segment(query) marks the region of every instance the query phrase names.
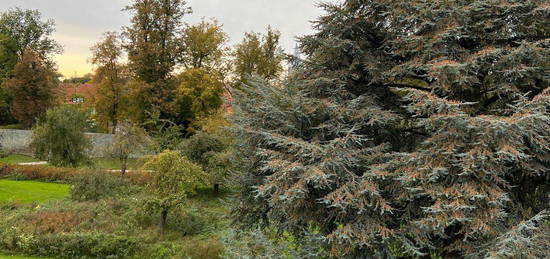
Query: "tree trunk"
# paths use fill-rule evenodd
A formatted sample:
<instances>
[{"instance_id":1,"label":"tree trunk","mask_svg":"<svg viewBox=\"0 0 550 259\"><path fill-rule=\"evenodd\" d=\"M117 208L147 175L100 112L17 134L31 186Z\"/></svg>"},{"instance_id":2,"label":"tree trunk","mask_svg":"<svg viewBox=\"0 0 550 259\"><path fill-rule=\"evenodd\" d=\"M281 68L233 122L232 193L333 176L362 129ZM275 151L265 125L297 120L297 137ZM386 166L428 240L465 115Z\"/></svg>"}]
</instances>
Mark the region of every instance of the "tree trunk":
<instances>
[{"instance_id":1,"label":"tree trunk","mask_svg":"<svg viewBox=\"0 0 550 259\"><path fill-rule=\"evenodd\" d=\"M159 224L159 227L161 231L164 231L166 224L166 223L168 212L166 209L163 209L161 212Z\"/></svg>"},{"instance_id":2,"label":"tree trunk","mask_svg":"<svg viewBox=\"0 0 550 259\"><path fill-rule=\"evenodd\" d=\"M123 159L121 159L121 170L122 176L124 176L127 170L127 159L125 158Z\"/></svg>"},{"instance_id":3,"label":"tree trunk","mask_svg":"<svg viewBox=\"0 0 550 259\"><path fill-rule=\"evenodd\" d=\"M117 126L118 128L118 122L117 120L113 120L112 123L112 128L113 126L112 130L112 134L116 134Z\"/></svg>"},{"instance_id":4,"label":"tree trunk","mask_svg":"<svg viewBox=\"0 0 550 259\"><path fill-rule=\"evenodd\" d=\"M213 186L214 194L217 195L220 193L220 185L219 183L215 183Z\"/></svg>"}]
</instances>

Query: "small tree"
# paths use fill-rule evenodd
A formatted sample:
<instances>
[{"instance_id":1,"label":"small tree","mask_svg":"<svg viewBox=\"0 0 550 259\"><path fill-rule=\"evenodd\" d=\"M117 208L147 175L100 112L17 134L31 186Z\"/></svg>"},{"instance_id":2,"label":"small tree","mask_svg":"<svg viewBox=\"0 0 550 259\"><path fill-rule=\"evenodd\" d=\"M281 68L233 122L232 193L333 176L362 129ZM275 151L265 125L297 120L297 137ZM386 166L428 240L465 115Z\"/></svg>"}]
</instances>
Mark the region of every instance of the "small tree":
<instances>
[{"instance_id":1,"label":"small tree","mask_svg":"<svg viewBox=\"0 0 550 259\"><path fill-rule=\"evenodd\" d=\"M128 124L124 124L119 126L114 137L113 141L109 147L105 151L105 155L111 158L118 159L121 163L121 171L123 177L126 172L127 168L128 160L132 155L141 155L147 152L151 146L151 141L145 130L135 125Z\"/></svg>"},{"instance_id":2,"label":"small tree","mask_svg":"<svg viewBox=\"0 0 550 259\"><path fill-rule=\"evenodd\" d=\"M47 111L46 116L41 120L37 124L33 129L33 133L31 147L38 158L47 160L51 164L57 166L67 166L76 167L82 164L86 164L90 162L88 151L91 147L91 143L84 133L87 125L87 118L84 112L73 106L61 106Z\"/></svg>"},{"instance_id":3,"label":"small tree","mask_svg":"<svg viewBox=\"0 0 550 259\"><path fill-rule=\"evenodd\" d=\"M153 211L160 211L160 216L159 227L162 231L165 227L168 214L171 209L178 207L184 204L185 200L188 195L193 194L196 186L203 183L206 176L201 167L188 160L187 158L174 151L165 151L160 154L152 157L146 163L143 168L154 171L152 181L146 186L151 196L146 201L146 209Z\"/></svg>"}]
</instances>

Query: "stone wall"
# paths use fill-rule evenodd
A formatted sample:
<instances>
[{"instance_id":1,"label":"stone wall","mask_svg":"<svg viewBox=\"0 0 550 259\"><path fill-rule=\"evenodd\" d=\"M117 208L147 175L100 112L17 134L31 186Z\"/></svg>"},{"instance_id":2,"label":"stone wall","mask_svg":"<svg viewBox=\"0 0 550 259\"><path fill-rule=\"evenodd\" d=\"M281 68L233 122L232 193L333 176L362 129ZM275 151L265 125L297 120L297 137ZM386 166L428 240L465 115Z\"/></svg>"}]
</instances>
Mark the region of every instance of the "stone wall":
<instances>
[{"instance_id":1,"label":"stone wall","mask_svg":"<svg viewBox=\"0 0 550 259\"><path fill-rule=\"evenodd\" d=\"M3 150L10 152L14 152L24 154L30 154L32 153L29 147L32 137L32 131L28 130L14 130L0 129L0 143ZM109 134L86 133L87 137L91 138L93 148L91 151L93 156L98 157L107 146L111 144L113 139L113 135Z\"/></svg>"}]
</instances>

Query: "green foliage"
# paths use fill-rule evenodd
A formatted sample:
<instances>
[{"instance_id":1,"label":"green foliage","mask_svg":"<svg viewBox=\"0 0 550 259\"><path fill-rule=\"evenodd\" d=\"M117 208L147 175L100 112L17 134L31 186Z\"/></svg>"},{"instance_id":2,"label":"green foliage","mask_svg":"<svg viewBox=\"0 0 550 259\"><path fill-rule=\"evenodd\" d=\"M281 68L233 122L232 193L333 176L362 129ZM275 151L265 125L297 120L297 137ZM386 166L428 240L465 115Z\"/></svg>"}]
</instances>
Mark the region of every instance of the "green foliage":
<instances>
[{"instance_id":1,"label":"green foliage","mask_svg":"<svg viewBox=\"0 0 550 259\"><path fill-rule=\"evenodd\" d=\"M113 134L118 125L119 120L123 119L128 103L128 96L129 92L126 83L128 81L126 67L121 60L123 56L123 48L118 35L112 32L104 33L103 39L91 49L92 53L91 63L95 65L96 69L94 77L94 81L99 84L95 98L96 98L94 106L97 114L96 115L101 125L106 125L106 128L112 128Z\"/></svg>"},{"instance_id":2,"label":"green foliage","mask_svg":"<svg viewBox=\"0 0 550 259\"><path fill-rule=\"evenodd\" d=\"M13 233L6 233L0 234L0 240L6 242L8 238L11 238L10 243L15 244L12 248L10 244L0 242L0 246L3 247L10 245L11 250L29 254L70 258L127 258L133 255L137 249L139 244L138 240L126 237L113 235L91 233L79 234L81 233L69 234L62 233L36 236L21 234L20 236L15 229Z\"/></svg>"},{"instance_id":3,"label":"green foliage","mask_svg":"<svg viewBox=\"0 0 550 259\"><path fill-rule=\"evenodd\" d=\"M196 187L205 182L206 176L201 167L193 163L177 152L173 151L166 151L156 156L152 157L145 163L144 168L154 171L151 181L147 186L148 193L150 196L146 198L145 205L150 211L160 211L161 215L160 226L162 230L165 227L167 214L169 210L183 205L189 195L194 193Z\"/></svg>"},{"instance_id":4,"label":"green foliage","mask_svg":"<svg viewBox=\"0 0 550 259\"><path fill-rule=\"evenodd\" d=\"M87 125L87 121L86 114L74 106L61 106L48 111L43 119L39 121L33 129L33 134L31 146L37 158L46 160L51 164L57 166L67 166L76 167L83 164L89 163L88 150L91 146L90 141L83 131L84 131Z\"/></svg>"},{"instance_id":5,"label":"green foliage","mask_svg":"<svg viewBox=\"0 0 550 259\"><path fill-rule=\"evenodd\" d=\"M200 165L204 168L208 167L209 161L213 154L224 151L226 147L219 139L212 135L202 132L198 132L198 133L183 141L180 146L181 151L183 155L184 155L192 161Z\"/></svg>"},{"instance_id":6,"label":"green foliage","mask_svg":"<svg viewBox=\"0 0 550 259\"><path fill-rule=\"evenodd\" d=\"M64 184L46 183L26 181L0 180L0 204L5 203L32 204L30 203L43 203L48 201L64 199L69 196L69 185Z\"/></svg>"},{"instance_id":7,"label":"green foliage","mask_svg":"<svg viewBox=\"0 0 550 259\"><path fill-rule=\"evenodd\" d=\"M144 155L151 149L153 144L147 133L141 128L135 125L127 124L121 124L118 128L114 136L113 141L105 151L105 156L120 160L122 175L126 173L128 162L132 155L137 156Z\"/></svg>"},{"instance_id":8,"label":"green foliage","mask_svg":"<svg viewBox=\"0 0 550 259\"><path fill-rule=\"evenodd\" d=\"M279 76L283 69L282 64L281 64L284 58L284 53L279 44L280 32L274 30L269 26L266 33L263 37L260 33L245 33L245 36L242 42L235 47L233 55L234 59L234 71L238 76L239 83L246 83L247 78L253 75L257 75L269 79L273 79Z\"/></svg>"},{"instance_id":9,"label":"green foliage","mask_svg":"<svg viewBox=\"0 0 550 259\"><path fill-rule=\"evenodd\" d=\"M51 19L43 21L41 13L37 10L25 10L17 8L16 8L0 13L0 34L6 35L13 40L16 54L21 58L27 49L31 49L37 52L43 59L50 54L60 53L62 49L61 45L51 38L52 35L55 30L55 23Z\"/></svg>"},{"instance_id":10,"label":"green foliage","mask_svg":"<svg viewBox=\"0 0 550 259\"><path fill-rule=\"evenodd\" d=\"M224 55L224 50L223 45L228 41L228 37L223 30L221 25L215 20L209 21L202 20L200 23L192 25L187 25L184 30L181 41L181 48L183 52L181 59L181 63L188 69L193 68L203 68L209 70L209 71L221 69Z\"/></svg>"},{"instance_id":11,"label":"green foliage","mask_svg":"<svg viewBox=\"0 0 550 259\"><path fill-rule=\"evenodd\" d=\"M0 82L2 82L6 79L11 77L13 75L13 71L18 61L17 51L14 40L8 36L0 33Z\"/></svg>"},{"instance_id":12,"label":"green foliage","mask_svg":"<svg viewBox=\"0 0 550 259\"><path fill-rule=\"evenodd\" d=\"M183 17L190 13L190 9L186 6L186 2L182 0L135 0L125 9L132 14L131 25L125 28L123 34L129 62L129 70L137 77L131 81L133 90L130 99L133 110L129 112L135 117L135 121L141 123L149 119L148 115L158 112L162 118L167 119L174 115L176 106L175 90L176 86L171 77L181 53L179 45L183 28Z\"/></svg>"},{"instance_id":13,"label":"green foliage","mask_svg":"<svg viewBox=\"0 0 550 259\"><path fill-rule=\"evenodd\" d=\"M161 119L159 113L154 113L149 115L150 119L141 125L147 129L149 129L150 134L154 141L154 150L159 153L165 150L176 150L183 137L184 127L173 122L173 121L165 119Z\"/></svg>"},{"instance_id":14,"label":"green foliage","mask_svg":"<svg viewBox=\"0 0 550 259\"><path fill-rule=\"evenodd\" d=\"M43 59L33 50L27 49L24 53L20 62L16 65L13 73L13 77L6 82L6 87L11 97L10 110L14 117L26 127L30 127L35 123L36 119L42 116L47 110L55 105L57 100L57 74L53 69L50 64Z\"/></svg>"},{"instance_id":15,"label":"green foliage","mask_svg":"<svg viewBox=\"0 0 550 259\"><path fill-rule=\"evenodd\" d=\"M178 95L180 107L180 116L184 117L188 121L193 122L199 119L213 114L220 108L223 103L223 86L222 79L215 75L215 74L204 69L196 68L188 69L179 75L179 80L181 83L178 89Z\"/></svg>"},{"instance_id":16,"label":"green foliage","mask_svg":"<svg viewBox=\"0 0 550 259\"><path fill-rule=\"evenodd\" d=\"M121 196L129 194L136 191L136 187L132 186L129 180L114 176L106 172L96 171L91 171L75 176L71 181L71 185L70 196L72 200L79 201L95 201L109 197Z\"/></svg>"},{"instance_id":17,"label":"green foliage","mask_svg":"<svg viewBox=\"0 0 550 259\"><path fill-rule=\"evenodd\" d=\"M287 234L279 235L273 231L264 231L256 229L244 232L232 230L224 237L223 241L225 248L222 258L232 259L233 258L241 258L245 259L260 258L266 259L271 258L291 259L295 258L314 259L330 258L328 252L324 247L327 242L318 233L312 232L307 232L298 238L302 241L297 242L297 238Z\"/></svg>"},{"instance_id":18,"label":"green foliage","mask_svg":"<svg viewBox=\"0 0 550 259\"><path fill-rule=\"evenodd\" d=\"M549 207L550 109L550 79L547 75L550 68L550 8L545 1L372 1L349 0L336 4L322 4L327 12L315 24L316 33L301 39L302 51L308 57L291 79L276 85L260 80L249 81L250 87L236 93L235 127L240 148L241 187L240 203L235 211L236 221L248 227L267 224L294 234L313 223L327 239L334 257L358 257L369 254L387 257L394 251L402 253L401 257L440 256L444 258L478 258L514 230ZM538 234L521 244L536 254L548 247L524 244L548 243L547 236ZM541 224L532 224L533 228L540 229ZM514 235L519 241L524 237Z\"/></svg>"}]
</instances>

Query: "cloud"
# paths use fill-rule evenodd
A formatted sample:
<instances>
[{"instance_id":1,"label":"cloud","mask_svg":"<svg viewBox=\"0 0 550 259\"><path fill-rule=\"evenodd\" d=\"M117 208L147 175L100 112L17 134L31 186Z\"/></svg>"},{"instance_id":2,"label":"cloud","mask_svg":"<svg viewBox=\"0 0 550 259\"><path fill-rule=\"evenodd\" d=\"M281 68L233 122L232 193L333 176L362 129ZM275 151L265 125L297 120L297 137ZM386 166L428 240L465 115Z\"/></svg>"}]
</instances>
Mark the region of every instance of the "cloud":
<instances>
[{"instance_id":1,"label":"cloud","mask_svg":"<svg viewBox=\"0 0 550 259\"><path fill-rule=\"evenodd\" d=\"M37 9L42 12L44 17L55 19L57 26L57 30L54 36L65 48L64 54L56 57L60 71L67 76L72 76L76 71L79 76L91 71L91 66L87 62L90 55L89 50L100 38L103 32L110 31L118 31L129 22L129 14L121 11L125 6L129 4L131 0L0 0L0 10L6 10L17 6L28 9ZM282 32L281 44L290 54L295 46L295 37L311 33L311 22L323 12L316 6L317 0L188 0L188 4L192 7L194 12L186 18L186 22L193 23L197 22L204 18L215 18L224 25L224 29L229 36L231 45L240 42L245 32L254 31L263 33L268 25Z\"/></svg>"}]
</instances>

